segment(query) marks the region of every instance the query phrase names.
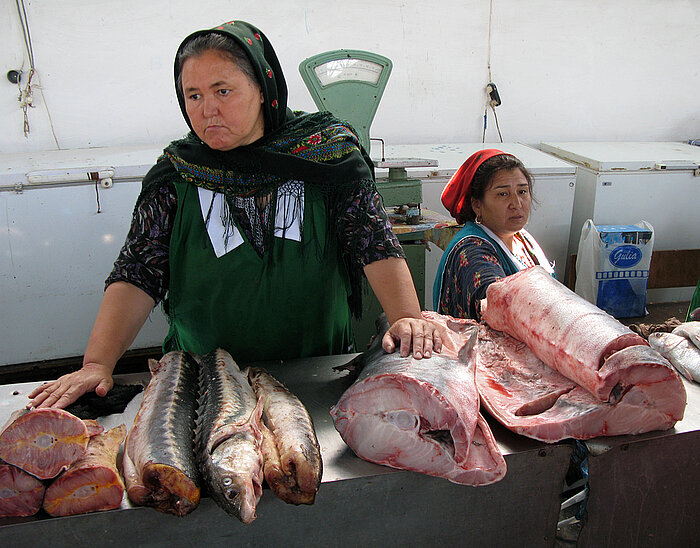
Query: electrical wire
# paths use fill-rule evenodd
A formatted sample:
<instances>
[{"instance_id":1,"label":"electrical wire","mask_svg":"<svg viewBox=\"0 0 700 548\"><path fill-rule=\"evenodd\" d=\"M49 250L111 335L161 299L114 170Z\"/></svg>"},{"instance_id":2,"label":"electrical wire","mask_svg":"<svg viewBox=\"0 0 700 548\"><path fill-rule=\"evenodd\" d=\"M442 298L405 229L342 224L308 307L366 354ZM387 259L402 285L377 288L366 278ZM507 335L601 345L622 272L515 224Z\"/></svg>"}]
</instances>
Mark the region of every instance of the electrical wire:
<instances>
[{"instance_id":1,"label":"electrical wire","mask_svg":"<svg viewBox=\"0 0 700 548\"><path fill-rule=\"evenodd\" d=\"M493 112L494 117L496 126L500 140L501 143L503 143L503 138L501 133L497 116L495 108L493 104L491 104L491 108Z\"/></svg>"},{"instance_id":2,"label":"electrical wire","mask_svg":"<svg viewBox=\"0 0 700 548\"><path fill-rule=\"evenodd\" d=\"M493 0L489 0L488 38L487 49L487 59L488 81L493 82L491 66L492 25L493 17ZM493 113L496 126L501 143L503 142L503 138L501 132L495 108L495 101L493 101L489 95L485 106L484 115L484 120L482 136L482 143L484 143L487 129L488 108L490 106Z\"/></svg>"},{"instance_id":3,"label":"electrical wire","mask_svg":"<svg viewBox=\"0 0 700 548\"><path fill-rule=\"evenodd\" d=\"M28 107L34 107L33 100L32 79L36 72L32 41L28 21L24 0L16 0L16 5L23 32L25 47L28 55L30 66L28 78L23 90L18 80L18 85L20 92L18 99L20 103L20 107L23 111L23 130L26 139L30 132L30 128L28 116ZM40 91L47 114L52 135L57 148L60 149L49 110L40 84L37 87Z\"/></svg>"},{"instance_id":4,"label":"electrical wire","mask_svg":"<svg viewBox=\"0 0 700 548\"><path fill-rule=\"evenodd\" d=\"M491 71L491 53L492 31L492 26L493 4L493 0L490 0L489 5L489 11L488 32L487 55L488 81L491 82L493 81Z\"/></svg>"}]
</instances>

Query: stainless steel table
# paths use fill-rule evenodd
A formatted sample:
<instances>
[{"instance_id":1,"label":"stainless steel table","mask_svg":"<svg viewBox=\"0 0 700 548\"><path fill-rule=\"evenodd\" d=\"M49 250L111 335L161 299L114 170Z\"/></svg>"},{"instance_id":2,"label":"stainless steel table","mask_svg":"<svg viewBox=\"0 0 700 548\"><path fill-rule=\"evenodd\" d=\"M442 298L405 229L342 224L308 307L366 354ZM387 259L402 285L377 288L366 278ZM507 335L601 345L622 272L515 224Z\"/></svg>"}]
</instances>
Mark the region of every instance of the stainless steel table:
<instances>
[{"instance_id":1,"label":"stainless steel table","mask_svg":"<svg viewBox=\"0 0 700 548\"><path fill-rule=\"evenodd\" d=\"M263 365L298 395L312 415L321 447L324 465L323 481L314 506L287 506L266 489L258 506L258 518L248 526L225 513L210 499L204 498L194 512L182 518L160 513L150 508L132 507L126 499L118 510L60 518L49 518L42 514L29 518L0 518L0 538L5 546L76 546L97 544L103 546L276 546L465 546L552 546L561 502L561 490L572 449L567 443L547 445L512 433L493 421L489 421L508 466L507 476L499 483L478 488L453 484L446 480L372 464L356 457L336 432L328 411L352 381L348 374L333 371L332 367L346 363L355 355L340 355ZM0 420L26 403L26 394L39 383L0 386ZM99 420L107 428L123 423L130 427L141 400L139 394L122 414L104 417ZM120 383L144 382L148 377L144 373L117 377Z\"/></svg>"}]
</instances>

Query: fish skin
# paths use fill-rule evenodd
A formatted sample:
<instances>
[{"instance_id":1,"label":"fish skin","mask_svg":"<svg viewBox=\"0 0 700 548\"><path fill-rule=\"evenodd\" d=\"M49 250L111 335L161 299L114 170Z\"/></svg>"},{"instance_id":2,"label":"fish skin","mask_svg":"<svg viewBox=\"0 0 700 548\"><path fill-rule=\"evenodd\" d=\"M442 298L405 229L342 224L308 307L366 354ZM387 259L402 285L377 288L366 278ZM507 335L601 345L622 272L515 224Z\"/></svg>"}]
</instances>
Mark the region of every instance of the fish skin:
<instances>
[{"instance_id":1,"label":"fish skin","mask_svg":"<svg viewBox=\"0 0 700 548\"><path fill-rule=\"evenodd\" d=\"M89 439L89 433L86 424L79 418L61 409L47 408L34 408L15 411L0 432L0 459L18 467L40 479L52 479L76 460L85 452Z\"/></svg>"},{"instance_id":2,"label":"fish skin","mask_svg":"<svg viewBox=\"0 0 700 548\"><path fill-rule=\"evenodd\" d=\"M134 504L154 507L160 511L182 516L192 511L198 506L200 498L199 474L194 455L195 418L198 392L197 365L192 357L181 351L172 351L163 356L160 361L149 360L152 377L144 392L141 405L126 439L123 460L124 477L129 498Z\"/></svg>"},{"instance_id":3,"label":"fish skin","mask_svg":"<svg viewBox=\"0 0 700 548\"><path fill-rule=\"evenodd\" d=\"M44 509L50 516L64 516L81 514L118 508L123 500L124 485L116 465L118 451L126 435L126 428L123 424L104 432L92 436L85 454L53 481L46 491L43 504Z\"/></svg>"},{"instance_id":4,"label":"fish skin","mask_svg":"<svg viewBox=\"0 0 700 548\"><path fill-rule=\"evenodd\" d=\"M204 476L210 496L227 512L247 524L256 519L256 506L262 494L263 466L261 422L262 404L258 402L245 374L241 372L232 357L224 349L216 349L200 358L200 397L197 418L196 447L197 459Z\"/></svg>"},{"instance_id":5,"label":"fish skin","mask_svg":"<svg viewBox=\"0 0 700 548\"><path fill-rule=\"evenodd\" d=\"M693 321L689 322L685 322L674 328L672 332L673 334L682 336L690 340L694 345L700 349L700 321Z\"/></svg>"},{"instance_id":6,"label":"fish skin","mask_svg":"<svg viewBox=\"0 0 700 548\"><path fill-rule=\"evenodd\" d=\"M34 515L40 510L45 490L44 484L34 476L13 465L0 462L0 517L22 517Z\"/></svg>"},{"instance_id":7,"label":"fish skin","mask_svg":"<svg viewBox=\"0 0 700 548\"><path fill-rule=\"evenodd\" d=\"M322 472L322 458L312 419L301 401L282 384L265 370L260 368L250 368L248 372L249 379L259 401L263 403L262 427L263 437L264 471L265 480L278 498L292 504L313 504L321 482Z\"/></svg>"},{"instance_id":8,"label":"fish skin","mask_svg":"<svg viewBox=\"0 0 700 548\"><path fill-rule=\"evenodd\" d=\"M650 334L649 339L650 345L654 348L672 364L684 377L691 381L700 382L700 349L692 343L690 339L675 333L675 331L672 333L664 333L660 332Z\"/></svg>"}]
</instances>

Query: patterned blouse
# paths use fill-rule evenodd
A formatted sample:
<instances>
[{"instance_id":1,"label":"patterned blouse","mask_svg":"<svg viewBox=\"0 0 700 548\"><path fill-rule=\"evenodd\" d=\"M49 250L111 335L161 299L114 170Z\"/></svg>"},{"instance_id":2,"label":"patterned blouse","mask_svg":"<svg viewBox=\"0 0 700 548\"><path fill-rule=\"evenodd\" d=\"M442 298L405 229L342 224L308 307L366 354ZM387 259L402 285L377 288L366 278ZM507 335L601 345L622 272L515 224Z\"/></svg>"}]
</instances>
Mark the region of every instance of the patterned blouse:
<instances>
[{"instance_id":1,"label":"patterned blouse","mask_svg":"<svg viewBox=\"0 0 700 548\"><path fill-rule=\"evenodd\" d=\"M141 289L154 299L157 303L164 299L169 285L169 246L173 220L177 211L177 196L173 184L153 186L151 193L134 211L129 232L111 273L105 283L105 287L117 281L125 281ZM390 257L404 258L405 256L382 205L380 195L375 191L361 193L350 197L347 203L337 205L344 208L337 234L343 251L347 253L352 249L350 242L362 242L362 252L352 256L352 263L359 268L376 261ZM355 223L356 218L370 219L368 223ZM359 229L362 234L350 233Z\"/></svg>"},{"instance_id":2,"label":"patterned blouse","mask_svg":"<svg viewBox=\"0 0 700 548\"><path fill-rule=\"evenodd\" d=\"M506 276L493 246L481 238L470 236L460 241L453 249L446 262L443 277L442 291L438 310L442 313L455 317L480 319L478 304L481 299L485 298L488 285Z\"/></svg>"}]
</instances>

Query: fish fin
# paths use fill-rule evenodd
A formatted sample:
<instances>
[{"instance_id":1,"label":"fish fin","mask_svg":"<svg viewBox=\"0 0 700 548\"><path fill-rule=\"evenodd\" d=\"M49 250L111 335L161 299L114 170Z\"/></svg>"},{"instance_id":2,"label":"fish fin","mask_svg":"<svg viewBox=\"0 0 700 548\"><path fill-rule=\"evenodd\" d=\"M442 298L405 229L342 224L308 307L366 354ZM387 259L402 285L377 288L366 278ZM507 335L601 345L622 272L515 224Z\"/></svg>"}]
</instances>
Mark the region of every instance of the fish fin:
<instances>
[{"instance_id":1,"label":"fish fin","mask_svg":"<svg viewBox=\"0 0 700 548\"><path fill-rule=\"evenodd\" d=\"M478 338L478 327L474 325L471 329L466 342L458 352L458 358L464 363L469 363L473 359L477 344Z\"/></svg>"},{"instance_id":2,"label":"fish fin","mask_svg":"<svg viewBox=\"0 0 700 548\"><path fill-rule=\"evenodd\" d=\"M149 369L152 375L156 373L160 368L161 365L159 361L154 359L149 359L148 362Z\"/></svg>"},{"instance_id":3,"label":"fish fin","mask_svg":"<svg viewBox=\"0 0 700 548\"><path fill-rule=\"evenodd\" d=\"M262 439L262 434L260 426L263 409L263 405L262 398L258 398L255 406L247 418L236 423L223 426L217 430L215 434L209 439L207 450L210 455L224 442L235 435L245 432L251 432L257 441L259 447Z\"/></svg>"}]
</instances>

